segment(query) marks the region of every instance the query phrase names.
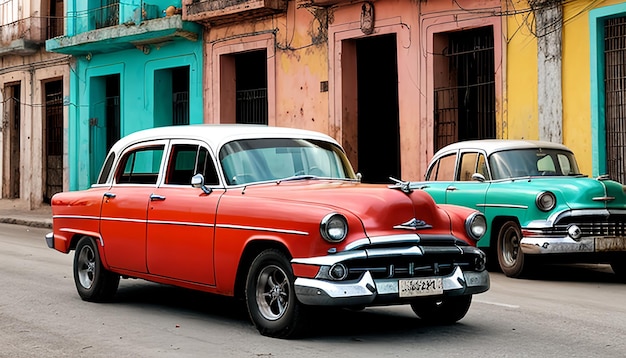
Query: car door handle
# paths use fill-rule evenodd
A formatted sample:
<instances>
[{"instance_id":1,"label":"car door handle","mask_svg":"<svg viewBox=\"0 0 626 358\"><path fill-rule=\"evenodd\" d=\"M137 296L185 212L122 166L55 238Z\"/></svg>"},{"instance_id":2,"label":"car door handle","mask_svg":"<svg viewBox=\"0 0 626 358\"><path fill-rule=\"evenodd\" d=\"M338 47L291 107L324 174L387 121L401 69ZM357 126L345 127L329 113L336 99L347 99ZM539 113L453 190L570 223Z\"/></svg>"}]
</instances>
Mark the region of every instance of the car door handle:
<instances>
[{"instance_id":1,"label":"car door handle","mask_svg":"<svg viewBox=\"0 0 626 358\"><path fill-rule=\"evenodd\" d=\"M161 195L153 194L151 194L150 199L152 201L162 201L166 199L166 197Z\"/></svg>"},{"instance_id":2,"label":"car door handle","mask_svg":"<svg viewBox=\"0 0 626 358\"><path fill-rule=\"evenodd\" d=\"M457 190L457 187L453 186L450 186L445 189L448 191L453 191Z\"/></svg>"},{"instance_id":3,"label":"car door handle","mask_svg":"<svg viewBox=\"0 0 626 358\"><path fill-rule=\"evenodd\" d=\"M115 198L116 196L116 194L108 192L106 192L105 194L104 192L104 197L109 198Z\"/></svg>"}]
</instances>

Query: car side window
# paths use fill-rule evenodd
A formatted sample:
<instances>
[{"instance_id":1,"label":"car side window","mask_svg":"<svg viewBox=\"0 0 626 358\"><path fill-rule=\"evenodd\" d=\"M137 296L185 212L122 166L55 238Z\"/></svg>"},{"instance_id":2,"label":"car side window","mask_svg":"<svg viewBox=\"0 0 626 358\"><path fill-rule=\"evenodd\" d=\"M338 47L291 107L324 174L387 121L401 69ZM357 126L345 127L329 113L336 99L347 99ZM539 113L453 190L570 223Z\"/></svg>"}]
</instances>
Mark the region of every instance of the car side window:
<instances>
[{"instance_id":1,"label":"car side window","mask_svg":"<svg viewBox=\"0 0 626 358\"><path fill-rule=\"evenodd\" d=\"M199 145L191 144L175 144L172 148L165 180L165 184L184 185L190 185L192 177L196 174L202 174L205 179L205 184L210 185L217 185L219 182L214 164L207 149Z\"/></svg>"},{"instance_id":2,"label":"car side window","mask_svg":"<svg viewBox=\"0 0 626 358\"><path fill-rule=\"evenodd\" d=\"M485 179L486 180L491 180L487 166L486 159L486 158L483 154L479 154L477 165L476 172L482 175Z\"/></svg>"},{"instance_id":3,"label":"car side window","mask_svg":"<svg viewBox=\"0 0 626 358\"><path fill-rule=\"evenodd\" d=\"M115 153L110 153L105 162L102 169L96 184L105 184L108 178L114 163L115 157Z\"/></svg>"},{"instance_id":4,"label":"car side window","mask_svg":"<svg viewBox=\"0 0 626 358\"><path fill-rule=\"evenodd\" d=\"M456 160L456 155L452 154L440 158L432 169L428 176L427 180L432 181L454 181L454 176Z\"/></svg>"},{"instance_id":5,"label":"car side window","mask_svg":"<svg viewBox=\"0 0 626 358\"><path fill-rule=\"evenodd\" d=\"M462 153L461 158L459 177L458 180L463 181L472 181L472 174L476 173L478 153L472 152Z\"/></svg>"},{"instance_id":6,"label":"car side window","mask_svg":"<svg viewBox=\"0 0 626 358\"><path fill-rule=\"evenodd\" d=\"M116 178L116 183L127 184L156 184L163 155L164 145L158 145L156 146L142 147L128 152L123 156L119 166Z\"/></svg>"}]
</instances>

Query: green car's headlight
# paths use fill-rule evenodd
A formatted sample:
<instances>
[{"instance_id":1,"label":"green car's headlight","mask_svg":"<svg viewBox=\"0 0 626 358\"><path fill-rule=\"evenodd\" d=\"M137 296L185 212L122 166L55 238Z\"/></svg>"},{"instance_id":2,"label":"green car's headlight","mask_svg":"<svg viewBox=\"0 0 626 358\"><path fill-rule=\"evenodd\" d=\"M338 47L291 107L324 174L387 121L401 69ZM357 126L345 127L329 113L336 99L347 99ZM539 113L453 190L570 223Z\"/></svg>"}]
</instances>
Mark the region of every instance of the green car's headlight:
<instances>
[{"instance_id":1,"label":"green car's headlight","mask_svg":"<svg viewBox=\"0 0 626 358\"><path fill-rule=\"evenodd\" d=\"M552 192L546 191L538 194L536 198L536 205L540 210L545 211L549 211L553 209L556 205L556 198L555 196Z\"/></svg>"},{"instance_id":2,"label":"green car's headlight","mask_svg":"<svg viewBox=\"0 0 626 358\"><path fill-rule=\"evenodd\" d=\"M320 224L320 232L323 238L327 241L333 243L337 243L342 241L346 238L348 231L348 226L346 218L342 215L337 213L330 213L323 218Z\"/></svg>"}]
</instances>

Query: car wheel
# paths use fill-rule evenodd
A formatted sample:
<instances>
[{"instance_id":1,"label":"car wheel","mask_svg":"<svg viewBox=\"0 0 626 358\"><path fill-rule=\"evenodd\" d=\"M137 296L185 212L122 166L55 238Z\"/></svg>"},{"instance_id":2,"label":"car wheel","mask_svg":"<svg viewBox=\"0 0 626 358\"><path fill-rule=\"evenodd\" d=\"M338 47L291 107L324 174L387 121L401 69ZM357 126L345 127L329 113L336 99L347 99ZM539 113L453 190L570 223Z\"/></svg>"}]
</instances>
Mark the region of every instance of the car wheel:
<instances>
[{"instance_id":1,"label":"car wheel","mask_svg":"<svg viewBox=\"0 0 626 358\"><path fill-rule=\"evenodd\" d=\"M411 303L411 307L414 313L422 320L430 324L452 324L458 321L464 317L468 311L471 304L472 295L465 295L463 296L459 296L432 298L420 298Z\"/></svg>"},{"instance_id":2,"label":"car wheel","mask_svg":"<svg viewBox=\"0 0 626 358\"><path fill-rule=\"evenodd\" d=\"M500 228L497 243L497 255L499 264L502 271L507 277L520 277L524 268L524 255L522 251L521 242L522 236L521 231L517 223L513 221L508 221Z\"/></svg>"},{"instance_id":3,"label":"car wheel","mask_svg":"<svg viewBox=\"0 0 626 358\"><path fill-rule=\"evenodd\" d=\"M76 287L81 298L86 301L99 302L106 301L112 298L117 290L119 283L120 276L105 269L102 265L95 240L90 237L84 237L79 241L75 251L73 267L74 279Z\"/></svg>"},{"instance_id":4,"label":"car wheel","mask_svg":"<svg viewBox=\"0 0 626 358\"><path fill-rule=\"evenodd\" d=\"M294 278L290 263L283 253L274 249L269 249L260 253L251 264L246 281L246 303L250 317L255 326L262 335L279 338L290 338L301 331L303 306L296 300L294 288Z\"/></svg>"}]
</instances>

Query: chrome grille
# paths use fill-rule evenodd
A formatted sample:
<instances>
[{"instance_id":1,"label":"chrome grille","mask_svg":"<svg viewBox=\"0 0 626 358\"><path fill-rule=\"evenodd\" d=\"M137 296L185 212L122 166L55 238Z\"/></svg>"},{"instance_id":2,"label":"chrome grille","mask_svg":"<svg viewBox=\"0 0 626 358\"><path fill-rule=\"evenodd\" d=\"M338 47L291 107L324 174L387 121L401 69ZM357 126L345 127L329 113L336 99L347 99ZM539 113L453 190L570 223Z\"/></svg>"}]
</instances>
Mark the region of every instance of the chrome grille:
<instances>
[{"instance_id":1,"label":"chrome grille","mask_svg":"<svg viewBox=\"0 0 626 358\"><path fill-rule=\"evenodd\" d=\"M464 270L475 270L477 260L479 257L475 250L465 250L461 247L446 247L429 247L427 248L421 248L423 253L419 255L408 255L349 260L343 262L348 269L349 273L347 279L357 279L364 273L369 271L374 279L395 278L413 278L439 276L443 276L451 274L458 265Z\"/></svg>"},{"instance_id":2,"label":"chrome grille","mask_svg":"<svg viewBox=\"0 0 626 358\"><path fill-rule=\"evenodd\" d=\"M621 237L626 236L626 216L622 215L612 215L608 216L586 216L568 217L558 222L556 226L558 231L562 231L566 233L569 226L573 224L577 225L581 229L583 237L597 237L601 236L612 237Z\"/></svg>"}]
</instances>

